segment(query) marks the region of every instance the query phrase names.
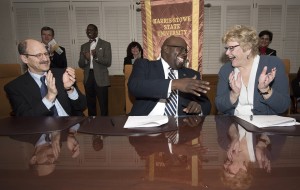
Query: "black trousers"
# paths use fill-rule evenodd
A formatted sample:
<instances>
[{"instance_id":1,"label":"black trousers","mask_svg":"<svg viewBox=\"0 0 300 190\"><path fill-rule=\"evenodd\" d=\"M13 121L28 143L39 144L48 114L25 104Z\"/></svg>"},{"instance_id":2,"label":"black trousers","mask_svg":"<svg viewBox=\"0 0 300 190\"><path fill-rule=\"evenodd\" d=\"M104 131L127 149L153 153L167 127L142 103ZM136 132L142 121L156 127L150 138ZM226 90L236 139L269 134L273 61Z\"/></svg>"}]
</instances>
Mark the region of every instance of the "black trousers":
<instances>
[{"instance_id":1,"label":"black trousers","mask_svg":"<svg viewBox=\"0 0 300 190\"><path fill-rule=\"evenodd\" d=\"M93 70L90 70L90 72L86 83L84 84L86 96L88 111L88 115L91 116L97 116L96 97L98 100L101 113L101 116L107 116L108 114L108 86L99 87L96 83Z\"/></svg>"}]
</instances>

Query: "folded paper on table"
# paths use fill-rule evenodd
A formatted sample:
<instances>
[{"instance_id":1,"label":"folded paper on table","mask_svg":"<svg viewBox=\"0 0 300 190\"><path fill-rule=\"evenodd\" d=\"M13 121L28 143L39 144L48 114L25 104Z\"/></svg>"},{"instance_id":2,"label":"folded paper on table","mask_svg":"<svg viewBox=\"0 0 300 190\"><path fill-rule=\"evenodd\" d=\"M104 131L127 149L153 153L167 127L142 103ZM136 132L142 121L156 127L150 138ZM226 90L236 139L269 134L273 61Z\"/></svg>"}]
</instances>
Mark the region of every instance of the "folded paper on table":
<instances>
[{"instance_id":1,"label":"folded paper on table","mask_svg":"<svg viewBox=\"0 0 300 190\"><path fill-rule=\"evenodd\" d=\"M275 115L253 115L252 120L250 119L250 115L238 115L235 117L237 117L250 123L254 125L259 128L271 127L278 126L293 126L298 124L300 123L296 122L296 119L291 117L286 117Z\"/></svg>"},{"instance_id":2,"label":"folded paper on table","mask_svg":"<svg viewBox=\"0 0 300 190\"><path fill-rule=\"evenodd\" d=\"M124 126L124 128L130 128L147 127L157 127L167 123L168 121L168 116L129 116Z\"/></svg>"}]
</instances>

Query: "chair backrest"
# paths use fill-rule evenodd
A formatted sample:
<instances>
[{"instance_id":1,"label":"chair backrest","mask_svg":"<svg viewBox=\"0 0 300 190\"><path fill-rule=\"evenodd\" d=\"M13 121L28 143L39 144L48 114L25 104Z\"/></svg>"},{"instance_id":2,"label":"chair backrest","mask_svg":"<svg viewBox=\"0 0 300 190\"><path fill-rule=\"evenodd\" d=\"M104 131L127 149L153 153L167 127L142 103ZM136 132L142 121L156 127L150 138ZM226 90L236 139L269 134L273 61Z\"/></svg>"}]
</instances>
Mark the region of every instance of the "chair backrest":
<instances>
[{"instance_id":1,"label":"chair backrest","mask_svg":"<svg viewBox=\"0 0 300 190\"><path fill-rule=\"evenodd\" d=\"M288 80L289 88L289 93L291 91L290 88L291 90L289 77L290 71L290 59L282 59L282 61L285 67L285 72L287 76ZM290 114L291 112L291 106L290 106L287 112L287 114Z\"/></svg>"},{"instance_id":2,"label":"chair backrest","mask_svg":"<svg viewBox=\"0 0 300 190\"><path fill-rule=\"evenodd\" d=\"M0 100L1 104L0 111L0 118L7 117L11 115L12 113L12 111L10 103L6 95L6 93L4 90L4 86L8 83L16 78L21 75L21 73L22 69L20 64L16 63L14 64L0 64Z\"/></svg>"},{"instance_id":3,"label":"chair backrest","mask_svg":"<svg viewBox=\"0 0 300 190\"><path fill-rule=\"evenodd\" d=\"M12 63L14 64L0 64L0 78L3 78L16 77L21 75L22 71L21 65L17 63Z\"/></svg>"},{"instance_id":4,"label":"chair backrest","mask_svg":"<svg viewBox=\"0 0 300 190\"><path fill-rule=\"evenodd\" d=\"M84 76L83 69L79 68L76 68L75 70L76 80L76 84L79 90L84 94L85 94L84 81ZM87 108L84 112L84 113L87 117L88 114L88 112Z\"/></svg>"},{"instance_id":5,"label":"chair backrest","mask_svg":"<svg viewBox=\"0 0 300 190\"><path fill-rule=\"evenodd\" d=\"M127 65L126 63L124 70L125 82L124 86L125 84L125 100L126 114L128 114L131 110L133 103L135 99L130 93L129 93L127 84L132 71L132 69L133 65L129 64Z\"/></svg>"},{"instance_id":6,"label":"chair backrest","mask_svg":"<svg viewBox=\"0 0 300 190\"><path fill-rule=\"evenodd\" d=\"M282 61L285 67L285 72L287 75L287 77L289 77L290 71L290 59L282 59Z\"/></svg>"}]
</instances>

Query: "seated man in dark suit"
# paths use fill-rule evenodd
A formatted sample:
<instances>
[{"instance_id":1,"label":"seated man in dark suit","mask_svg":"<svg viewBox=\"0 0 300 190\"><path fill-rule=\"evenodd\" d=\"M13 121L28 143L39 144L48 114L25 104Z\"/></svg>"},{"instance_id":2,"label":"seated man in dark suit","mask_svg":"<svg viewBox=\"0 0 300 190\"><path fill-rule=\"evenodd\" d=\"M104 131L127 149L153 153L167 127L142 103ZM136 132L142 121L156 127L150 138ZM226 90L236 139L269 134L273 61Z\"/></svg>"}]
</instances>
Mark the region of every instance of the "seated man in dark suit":
<instances>
[{"instance_id":1,"label":"seated man in dark suit","mask_svg":"<svg viewBox=\"0 0 300 190\"><path fill-rule=\"evenodd\" d=\"M133 66L133 70L128 83L130 93L136 98L130 113L130 115L135 115L139 116L146 115L168 115L176 116L192 114L199 114L208 115L210 112L211 104L205 93L210 89L207 82L200 80L200 73L188 68L183 67L187 60L187 45L184 39L179 37L171 36L164 41L161 50L161 60L151 61L144 59L137 60ZM173 104L174 108L171 112L169 104ZM174 78L171 78L170 74L171 72ZM168 111L165 114L165 107Z\"/></svg>"},{"instance_id":2,"label":"seated man in dark suit","mask_svg":"<svg viewBox=\"0 0 300 190\"><path fill-rule=\"evenodd\" d=\"M42 42L44 43L45 47L50 54L51 65L49 66L52 68L66 68L67 66L67 61L65 48L55 43L53 43L54 37L54 30L51 28L46 26L41 29L41 34Z\"/></svg>"},{"instance_id":3,"label":"seated man in dark suit","mask_svg":"<svg viewBox=\"0 0 300 190\"><path fill-rule=\"evenodd\" d=\"M73 68L59 69L50 69L50 61L49 54L41 42L32 39L28 39L19 43L18 48L21 60L27 65L28 71L14 80L6 84L4 88L11 104L13 111L16 116L78 116L83 115L83 111L86 107L86 100L84 95L80 92L76 86L75 70Z\"/></svg>"}]
</instances>

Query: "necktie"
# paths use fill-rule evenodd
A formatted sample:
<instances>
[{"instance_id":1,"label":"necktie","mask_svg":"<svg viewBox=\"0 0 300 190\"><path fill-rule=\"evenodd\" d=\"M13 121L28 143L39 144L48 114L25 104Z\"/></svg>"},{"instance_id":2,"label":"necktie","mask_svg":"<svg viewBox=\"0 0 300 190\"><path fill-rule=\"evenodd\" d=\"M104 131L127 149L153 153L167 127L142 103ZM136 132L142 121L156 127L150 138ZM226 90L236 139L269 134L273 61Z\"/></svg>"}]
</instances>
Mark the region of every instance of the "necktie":
<instances>
[{"instance_id":1,"label":"necktie","mask_svg":"<svg viewBox=\"0 0 300 190\"><path fill-rule=\"evenodd\" d=\"M40 90L42 98L44 98L46 95L48 91L48 89L45 83L45 80L46 76L43 76L40 78L41 84ZM52 112L53 110L53 116L58 116L58 113L56 108L54 104L51 109Z\"/></svg>"},{"instance_id":2,"label":"necktie","mask_svg":"<svg viewBox=\"0 0 300 190\"><path fill-rule=\"evenodd\" d=\"M48 53L51 52L49 50L49 46L47 44L45 47Z\"/></svg>"},{"instance_id":3,"label":"necktie","mask_svg":"<svg viewBox=\"0 0 300 190\"><path fill-rule=\"evenodd\" d=\"M89 41L90 43L95 42L96 42L96 39L90 39Z\"/></svg>"},{"instance_id":4,"label":"necktie","mask_svg":"<svg viewBox=\"0 0 300 190\"><path fill-rule=\"evenodd\" d=\"M50 142L51 142L50 134L48 133L46 134L45 135L45 141L49 143Z\"/></svg>"},{"instance_id":5,"label":"necktie","mask_svg":"<svg viewBox=\"0 0 300 190\"><path fill-rule=\"evenodd\" d=\"M42 76L40 79L41 83L42 83L40 89L41 95L43 99L46 95L48 90L46 84L45 85L45 80L46 76Z\"/></svg>"},{"instance_id":6,"label":"necktie","mask_svg":"<svg viewBox=\"0 0 300 190\"><path fill-rule=\"evenodd\" d=\"M167 132L166 134L167 140L168 138L168 143L177 144L179 140L178 133L177 129L176 131Z\"/></svg>"},{"instance_id":7,"label":"necktie","mask_svg":"<svg viewBox=\"0 0 300 190\"><path fill-rule=\"evenodd\" d=\"M167 97L165 111L165 115L170 116L176 116L177 110L177 90L172 90L170 95L168 99ZM171 67L168 75L168 79L172 79L170 80L176 79L174 72L174 71Z\"/></svg>"}]
</instances>

